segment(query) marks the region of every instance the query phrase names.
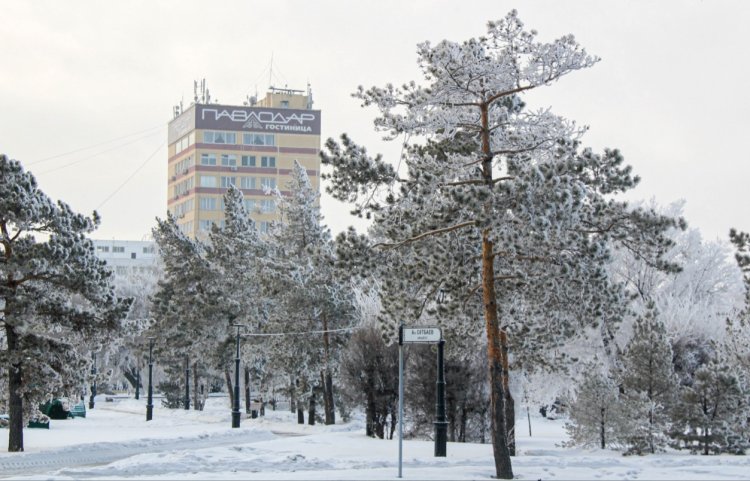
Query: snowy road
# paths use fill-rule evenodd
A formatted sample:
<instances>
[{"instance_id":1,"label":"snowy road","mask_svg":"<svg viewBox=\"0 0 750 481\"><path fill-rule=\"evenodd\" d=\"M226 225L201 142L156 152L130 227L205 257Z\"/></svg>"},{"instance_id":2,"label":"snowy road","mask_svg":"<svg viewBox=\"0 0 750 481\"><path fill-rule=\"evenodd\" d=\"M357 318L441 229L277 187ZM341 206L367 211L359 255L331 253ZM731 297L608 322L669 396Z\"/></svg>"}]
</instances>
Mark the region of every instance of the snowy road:
<instances>
[{"instance_id":1,"label":"snowy road","mask_svg":"<svg viewBox=\"0 0 750 481\"><path fill-rule=\"evenodd\" d=\"M140 454L179 451L193 451L199 449L246 444L274 439L279 436L299 436L295 433L274 433L267 431L242 432L211 435L203 435L191 438L144 440L121 443L106 443L86 444L55 450L32 453L23 453L0 457L0 479L21 475L44 473L64 468L69 469L88 466L106 464ZM77 473L84 476L86 473Z\"/></svg>"}]
</instances>

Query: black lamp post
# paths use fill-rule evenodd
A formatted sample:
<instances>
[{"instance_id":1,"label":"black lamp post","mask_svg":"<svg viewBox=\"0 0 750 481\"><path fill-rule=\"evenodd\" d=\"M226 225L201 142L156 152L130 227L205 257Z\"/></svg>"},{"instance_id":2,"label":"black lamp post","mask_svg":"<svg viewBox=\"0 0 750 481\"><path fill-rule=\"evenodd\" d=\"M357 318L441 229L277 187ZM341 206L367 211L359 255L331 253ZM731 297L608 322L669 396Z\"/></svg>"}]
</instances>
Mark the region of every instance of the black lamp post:
<instances>
[{"instance_id":1,"label":"black lamp post","mask_svg":"<svg viewBox=\"0 0 750 481\"><path fill-rule=\"evenodd\" d=\"M237 327L236 347L235 370L234 396L233 397L232 422L232 428L240 428L240 401L239 399L240 395L239 380L240 358L240 329L242 325L235 324L233 327Z\"/></svg>"},{"instance_id":2,"label":"black lamp post","mask_svg":"<svg viewBox=\"0 0 750 481\"><path fill-rule=\"evenodd\" d=\"M91 388L91 393L89 401L89 409L94 409L95 405L96 387L96 355L92 351L92 366L91 373L93 377L93 382Z\"/></svg>"},{"instance_id":3,"label":"black lamp post","mask_svg":"<svg viewBox=\"0 0 750 481\"><path fill-rule=\"evenodd\" d=\"M190 378L189 356L186 353L185 358L185 398L184 402L185 410L190 410L190 390L189 392Z\"/></svg>"},{"instance_id":4,"label":"black lamp post","mask_svg":"<svg viewBox=\"0 0 750 481\"><path fill-rule=\"evenodd\" d=\"M440 339L438 343L437 360L437 380L436 387L437 391L436 414L436 421L434 422L435 430L435 457L446 457L447 447L447 427L448 423L446 419L445 390L444 363L444 339Z\"/></svg>"},{"instance_id":5,"label":"black lamp post","mask_svg":"<svg viewBox=\"0 0 750 481\"><path fill-rule=\"evenodd\" d=\"M146 421L152 420L153 414L153 397L152 374L153 362L152 358L152 354L154 342L154 338L149 338L149 346L148 379L148 390L146 410Z\"/></svg>"},{"instance_id":6,"label":"black lamp post","mask_svg":"<svg viewBox=\"0 0 750 481\"><path fill-rule=\"evenodd\" d=\"M445 390L444 361L444 348L445 340L441 337L437 349L437 364L436 401L436 421L434 422L435 430L435 444L434 453L435 457L446 457L447 449L447 427L448 423L446 417ZM445 292L443 288L440 288L438 294L437 301L440 305L445 299Z\"/></svg>"}]
</instances>

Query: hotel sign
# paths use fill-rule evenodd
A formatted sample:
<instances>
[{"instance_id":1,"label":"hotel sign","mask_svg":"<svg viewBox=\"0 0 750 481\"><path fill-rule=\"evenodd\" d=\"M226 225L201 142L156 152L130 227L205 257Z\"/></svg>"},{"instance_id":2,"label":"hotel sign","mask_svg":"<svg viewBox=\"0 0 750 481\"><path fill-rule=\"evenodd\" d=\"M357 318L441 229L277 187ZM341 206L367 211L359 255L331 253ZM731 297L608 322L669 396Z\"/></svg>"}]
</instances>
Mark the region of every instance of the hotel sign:
<instances>
[{"instance_id":1,"label":"hotel sign","mask_svg":"<svg viewBox=\"0 0 750 481\"><path fill-rule=\"evenodd\" d=\"M196 105L195 120L195 129L206 129L263 132L272 133L287 133L320 135L320 110L305 110L252 107L239 107L216 105Z\"/></svg>"}]
</instances>

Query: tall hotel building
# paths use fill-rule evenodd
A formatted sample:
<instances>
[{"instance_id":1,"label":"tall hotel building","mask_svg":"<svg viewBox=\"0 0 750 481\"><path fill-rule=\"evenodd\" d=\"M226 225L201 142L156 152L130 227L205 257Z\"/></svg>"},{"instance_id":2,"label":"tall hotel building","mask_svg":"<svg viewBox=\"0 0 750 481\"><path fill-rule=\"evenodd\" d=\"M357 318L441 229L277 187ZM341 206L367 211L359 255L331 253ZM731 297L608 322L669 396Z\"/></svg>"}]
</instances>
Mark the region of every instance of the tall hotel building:
<instances>
[{"instance_id":1,"label":"tall hotel building","mask_svg":"<svg viewBox=\"0 0 750 481\"><path fill-rule=\"evenodd\" d=\"M306 168L313 187L319 189L320 158L320 110L312 110L311 94L285 89L271 89L264 99L251 105L237 106L206 103L195 103L182 112L178 111L168 128L168 209L176 218L181 230L191 238L205 238L213 223L223 225L223 195L231 184L243 191L246 206L260 231L266 231L270 222L278 217L275 196L265 193L277 187L283 195L295 160Z\"/></svg>"}]
</instances>

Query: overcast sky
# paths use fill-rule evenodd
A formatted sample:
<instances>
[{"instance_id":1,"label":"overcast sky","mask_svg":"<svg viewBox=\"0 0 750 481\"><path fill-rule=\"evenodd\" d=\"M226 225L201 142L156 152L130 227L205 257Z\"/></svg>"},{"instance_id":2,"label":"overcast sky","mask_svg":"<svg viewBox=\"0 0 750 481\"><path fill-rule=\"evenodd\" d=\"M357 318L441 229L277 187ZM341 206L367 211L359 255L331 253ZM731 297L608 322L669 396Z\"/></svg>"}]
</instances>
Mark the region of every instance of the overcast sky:
<instances>
[{"instance_id":1,"label":"overcast sky","mask_svg":"<svg viewBox=\"0 0 750 481\"><path fill-rule=\"evenodd\" d=\"M97 209L104 219L95 238L141 239L166 212L167 128L175 104L192 100L193 80L205 78L213 98L223 103L240 104L247 94L263 94L270 85L300 89L311 83L316 109L321 109L323 139L346 132L369 149L396 158L399 147L381 141L372 128L373 111L362 109L350 93L358 87L418 80L415 45L420 41L463 40L486 33L486 21L502 18L511 8L546 41L571 32L589 52L603 59L592 69L576 72L549 87L531 93L524 98L531 106L551 106L554 112L591 127L583 142L596 149L618 147L643 181L628 199L654 199L662 205L685 198L685 217L709 239L726 238L730 226L750 231L750 203L746 187L750 182L750 87L750 2L740 1L402 1L153 1L0 1L0 152L20 160L34 173L44 191L85 214ZM335 233L353 222L347 209L323 195L322 206L326 221Z\"/></svg>"}]
</instances>

